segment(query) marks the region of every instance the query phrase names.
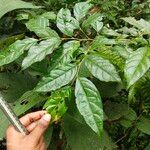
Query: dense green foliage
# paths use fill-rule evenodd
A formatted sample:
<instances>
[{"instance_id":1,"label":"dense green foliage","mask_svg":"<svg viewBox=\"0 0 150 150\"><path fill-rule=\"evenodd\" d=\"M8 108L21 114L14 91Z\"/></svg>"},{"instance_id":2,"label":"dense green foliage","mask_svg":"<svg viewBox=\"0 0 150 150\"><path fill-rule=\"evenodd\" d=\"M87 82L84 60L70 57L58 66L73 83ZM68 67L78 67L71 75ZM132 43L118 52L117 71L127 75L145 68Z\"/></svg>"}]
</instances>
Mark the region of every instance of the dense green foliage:
<instances>
[{"instance_id":1,"label":"dense green foliage","mask_svg":"<svg viewBox=\"0 0 150 150\"><path fill-rule=\"evenodd\" d=\"M49 145L48 149L85 150L115 149L146 150L150 149L149 139L150 131L150 103L149 99L150 93L150 0L94 0L81 2L80 0L28 0L24 1L18 0L0 0L0 90L4 96L12 105L17 115L20 116L28 112L41 109L45 109L52 115L52 122L49 129L46 134L46 138ZM0 138L4 137L8 122L4 115L0 112L0 118L2 121L0 127Z\"/></svg>"}]
</instances>

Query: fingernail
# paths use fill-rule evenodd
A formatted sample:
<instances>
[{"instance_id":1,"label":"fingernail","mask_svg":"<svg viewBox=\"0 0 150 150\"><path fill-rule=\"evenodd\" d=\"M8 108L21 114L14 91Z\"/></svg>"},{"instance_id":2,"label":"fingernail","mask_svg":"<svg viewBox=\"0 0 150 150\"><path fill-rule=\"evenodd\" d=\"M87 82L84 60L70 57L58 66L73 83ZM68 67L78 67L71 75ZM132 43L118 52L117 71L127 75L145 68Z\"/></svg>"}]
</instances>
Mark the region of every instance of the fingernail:
<instances>
[{"instance_id":1,"label":"fingernail","mask_svg":"<svg viewBox=\"0 0 150 150\"><path fill-rule=\"evenodd\" d=\"M51 119L51 115L49 114L45 114L43 117L44 120L48 122L50 122Z\"/></svg>"}]
</instances>

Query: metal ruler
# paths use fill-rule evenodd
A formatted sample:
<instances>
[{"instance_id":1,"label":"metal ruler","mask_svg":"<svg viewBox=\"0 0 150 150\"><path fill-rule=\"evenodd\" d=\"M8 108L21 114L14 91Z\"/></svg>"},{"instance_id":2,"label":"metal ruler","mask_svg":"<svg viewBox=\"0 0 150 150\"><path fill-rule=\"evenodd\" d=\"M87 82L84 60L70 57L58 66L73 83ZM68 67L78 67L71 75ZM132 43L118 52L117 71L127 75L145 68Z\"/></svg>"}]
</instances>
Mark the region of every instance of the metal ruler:
<instances>
[{"instance_id":1,"label":"metal ruler","mask_svg":"<svg viewBox=\"0 0 150 150\"><path fill-rule=\"evenodd\" d=\"M8 103L8 102L5 101L1 93L0 94L0 107L3 112L10 122L15 128L15 129L24 135L28 135L29 133L27 130L22 124L19 120L17 116L14 112L13 110Z\"/></svg>"}]
</instances>

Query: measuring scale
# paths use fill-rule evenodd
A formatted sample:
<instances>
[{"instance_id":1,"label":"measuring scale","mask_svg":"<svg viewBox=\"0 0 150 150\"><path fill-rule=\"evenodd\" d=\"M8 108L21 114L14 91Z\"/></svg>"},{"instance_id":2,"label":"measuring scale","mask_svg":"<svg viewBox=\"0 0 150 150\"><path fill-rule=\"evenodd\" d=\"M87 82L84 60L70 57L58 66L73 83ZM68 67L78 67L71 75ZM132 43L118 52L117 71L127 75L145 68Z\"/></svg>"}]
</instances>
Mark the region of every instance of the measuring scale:
<instances>
[{"instance_id":1,"label":"measuring scale","mask_svg":"<svg viewBox=\"0 0 150 150\"><path fill-rule=\"evenodd\" d=\"M1 93L0 94L0 107L3 112L11 123L15 128L15 129L24 135L28 135L29 133L27 130L22 124L19 120L17 116L14 112L12 108L10 106L4 99Z\"/></svg>"}]
</instances>

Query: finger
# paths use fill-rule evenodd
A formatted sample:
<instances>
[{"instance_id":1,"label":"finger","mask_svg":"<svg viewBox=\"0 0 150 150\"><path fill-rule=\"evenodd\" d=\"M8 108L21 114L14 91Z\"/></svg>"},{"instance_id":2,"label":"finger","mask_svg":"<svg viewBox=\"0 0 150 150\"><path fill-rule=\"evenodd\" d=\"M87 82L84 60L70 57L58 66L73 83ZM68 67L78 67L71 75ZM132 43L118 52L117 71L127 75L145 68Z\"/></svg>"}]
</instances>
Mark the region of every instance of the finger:
<instances>
[{"instance_id":1,"label":"finger","mask_svg":"<svg viewBox=\"0 0 150 150\"><path fill-rule=\"evenodd\" d=\"M40 137L43 136L44 133L48 127L51 119L51 115L47 114L45 114L39 121L37 125L34 130L30 133L31 138L35 138L36 136L36 139L34 140L39 141Z\"/></svg>"},{"instance_id":2,"label":"finger","mask_svg":"<svg viewBox=\"0 0 150 150\"><path fill-rule=\"evenodd\" d=\"M40 119L41 119L41 117L47 112L45 111L38 111L36 112L30 113L24 116L20 119L20 122L26 127L31 124L31 123Z\"/></svg>"},{"instance_id":3,"label":"finger","mask_svg":"<svg viewBox=\"0 0 150 150\"><path fill-rule=\"evenodd\" d=\"M44 140L44 136L42 136L41 138L40 136L40 141L38 143L40 147L41 147L44 142L45 138Z\"/></svg>"},{"instance_id":4,"label":"finger","mask_svg":"<svg viewBox=\"0 0 150 150\"><path fill-rule=\"evenodd\" d=\"M27 129L29 133L32 132L38 123L38 121L36 121L32 123L25 128Z\"/></svg>"},{"instance_id":5,"label":"finger","mask_svg":"<svg viewBox=\"0 0 150 150\"><path fill-rule=\"evenodd\" d=\"M47 148L46 149L46 144L44 143L42 143L42 147L41 145L40 150L46 150Z\"/></svg>"}]
</instances>

